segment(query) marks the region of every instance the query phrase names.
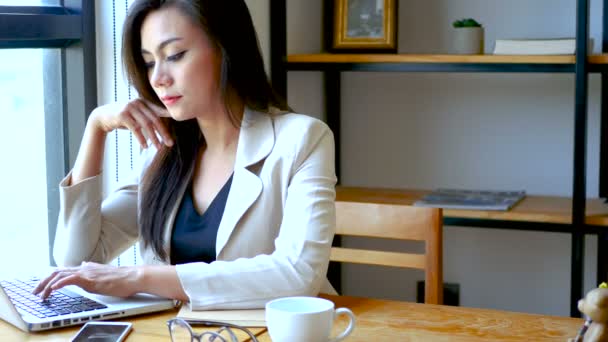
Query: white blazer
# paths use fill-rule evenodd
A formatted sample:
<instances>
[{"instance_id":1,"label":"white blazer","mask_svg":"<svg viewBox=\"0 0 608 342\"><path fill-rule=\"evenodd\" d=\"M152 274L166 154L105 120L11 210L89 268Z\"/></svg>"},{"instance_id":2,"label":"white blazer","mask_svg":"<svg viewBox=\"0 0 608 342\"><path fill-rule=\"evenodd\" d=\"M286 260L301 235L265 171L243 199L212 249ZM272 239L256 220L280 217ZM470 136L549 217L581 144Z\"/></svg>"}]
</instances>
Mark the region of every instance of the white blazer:
<instances>
[{"instance_id":1,"label":"white blazer","mask_svg":"<svg viewBox=\"0 0 608 342\"><path fill-rule=\"evenodd\" d=\"M305 115L291 113L273 116L245 109L237 149L233 179L223 216L218 230L216 244L216 261L209 263L199 262L177 265L177 273L193 309L262 308L268 300L280 297L335 292L326 278L330 249L335 230L335 155L333 135L329 128L321 121ZM140 203L139 181L156 152L152 147L142 153L142 162L133 179L102 200L101 175L86 179L71 186L71 172L60 184L60 211L54 246L54 259L59 266L73 266L85 261L109 263L139 239L139 233L137 213ZM168 256L175 216L188 182L183 187L165 226L164 245ZM163 264L150 249L140 248L144 264Z\"/></svg>"}]
</instances>

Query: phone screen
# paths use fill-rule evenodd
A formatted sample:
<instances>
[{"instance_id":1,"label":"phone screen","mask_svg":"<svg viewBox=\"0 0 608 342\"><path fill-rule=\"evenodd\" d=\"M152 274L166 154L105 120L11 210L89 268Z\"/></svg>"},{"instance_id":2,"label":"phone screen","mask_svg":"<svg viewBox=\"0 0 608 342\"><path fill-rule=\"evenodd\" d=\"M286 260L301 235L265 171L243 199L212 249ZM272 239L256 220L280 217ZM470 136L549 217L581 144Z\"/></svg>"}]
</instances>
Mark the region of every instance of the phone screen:
<instances>
[{"instance_id":1,"label":"phone screen","mask_svg":"<svg viewBox=\"0 0 608 342\"><path fill-rule=\"evenodd\" d=\"M86 341L88 342L92 341L99 342L116 342L123 341L132 326L128 323L122 324L113 324L91 323L87 323L76 335L72 340L72 342L82 342Z\"/></svg>"}]
</instances>

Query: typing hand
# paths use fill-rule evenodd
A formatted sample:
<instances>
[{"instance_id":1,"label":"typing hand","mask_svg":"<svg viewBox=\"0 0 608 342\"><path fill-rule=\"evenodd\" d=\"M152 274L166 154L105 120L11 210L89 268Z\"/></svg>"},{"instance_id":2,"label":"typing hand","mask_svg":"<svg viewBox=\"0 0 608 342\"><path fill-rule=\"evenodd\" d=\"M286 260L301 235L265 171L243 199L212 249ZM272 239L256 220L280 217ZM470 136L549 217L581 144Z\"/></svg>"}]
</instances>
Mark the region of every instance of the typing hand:
<instances>
[{"instance_id":1,"label":"typing hand","mask_svg":"<svg viewBox=\"0 0 608 342\"><path fill-rule=\"evenodd\" d=\"M106 295L121 297L127 297L133 295L138 292L137 288L139 272L138 267L119 267L89 262L83 262L81 266L65 268L59 268L42 280L34 290L33 294L38 295L44 300L54 291L69 285L75 285L89 292Z\"/></svg>"}]
</instances>

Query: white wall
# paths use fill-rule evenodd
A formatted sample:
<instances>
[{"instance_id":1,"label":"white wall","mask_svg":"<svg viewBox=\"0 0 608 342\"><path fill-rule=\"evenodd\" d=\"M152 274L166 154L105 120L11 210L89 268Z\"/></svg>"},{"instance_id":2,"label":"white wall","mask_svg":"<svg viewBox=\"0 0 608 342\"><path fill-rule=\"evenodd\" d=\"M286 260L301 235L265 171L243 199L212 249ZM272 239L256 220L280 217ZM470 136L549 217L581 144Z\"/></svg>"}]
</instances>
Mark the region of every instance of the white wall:
<instances>
[{"instance_id":1,"label":"white wall","mask_svg":"<svg viewBox=\"0 0 608 342\"><path fill-rule=\"evenodd\" d=\"M554 74L403 73L364 73L344 72L342 78L342 139L341 143L342 185L423 188L431 189L439 186L500 189L525 189L529 194L570 196L572 186L574 75ZM446 227L444 243L444 279L461 285L461 305L560 315L569 315L570 239L566 234L457 227ZM575 36L575 1L567 0L459 0L399 1L399 53L445 53L449 45L449 30L452 20L472 16L485 25L486 33L486 52L491 52L495 38L555 37ZM349 266L343 278L346 294L415 300L415 281L424 278L419 272ZM288 5L288 53L315 53L321 50L321 0L289 0ZM321 74L316 72L288 72L288 100L297 111L324 116ZM597 197L599 136L599 92L597 75L590 78L588 166L587 194ZM586 247L586 290L595 285L596 239L589 236ZM591 35L595 38L597 51L601 37L601 1L591 0Z\"/></svg>"},{"instance_id":2,"label":"white wall","mask_svg":"<svg viewBox=\"0 0 608 342\"><path fill-rule=\"evenodd\" d=\"M245 0L246 3L250 11L256 29L258 33L258 38L263 56L264 56L265 67L269 75L270 67L270 31L269 8L269 0Z\"/></svg>"}]
</instances>

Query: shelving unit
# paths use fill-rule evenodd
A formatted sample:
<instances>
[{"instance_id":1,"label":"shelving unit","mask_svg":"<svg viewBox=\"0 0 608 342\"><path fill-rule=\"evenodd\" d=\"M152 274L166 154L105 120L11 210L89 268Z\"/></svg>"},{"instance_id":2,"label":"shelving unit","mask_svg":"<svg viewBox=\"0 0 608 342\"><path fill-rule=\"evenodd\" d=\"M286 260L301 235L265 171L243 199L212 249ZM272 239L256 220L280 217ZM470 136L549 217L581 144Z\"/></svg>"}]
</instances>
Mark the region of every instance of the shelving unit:
<instances>
[{"instance_id":1,"label":"shelving unit","mask_svg":"<svg viewBox=\"0 0 608 342\"><path fill-rule=\"evenodd\" d=\"M588 55L586 42L589 35L589 0L577 0L576 19L577 52L572 56L524 56L412 54L335 54L327 53L292 55L286 54L286 19L287 9L285 0L271 0L271 70L273 86L283 97L287 95L286 82L288 71L322 71L324 76L327 122L334 133L336 144L336 161L340 160L340 145L341 96L340 75L342 71L409 72L426 72L571 73L575 75L573 185L571 197L528 196L512 210L505 212L454 210L444 210L444 224L478 227L560 232L570 234L572 238L570 312L571 316L579 316L577 302L583 295L583 263L585 234L598 234L598 282L606 280L608 273L608 207L602 199L586 199L586 186L587 98L589 73L602 73L602 84L608 81L608 54ZM338 186L337 199L391 203L412 203L427 192L422 190L356 188ZM602 119L600 157L600 175L607 174L600 177L600 196L608 197L608 144L602 141L608 139L608 107L605 100L602 104ZM604 0L603 32L608 32L608 0ZM602 51L608 51L608 38L603 37ZM608 97L608 87L602 87L602 98ZM336 166L336 173L341 174L339 161Z\"/></svg>"}]
</instances>

